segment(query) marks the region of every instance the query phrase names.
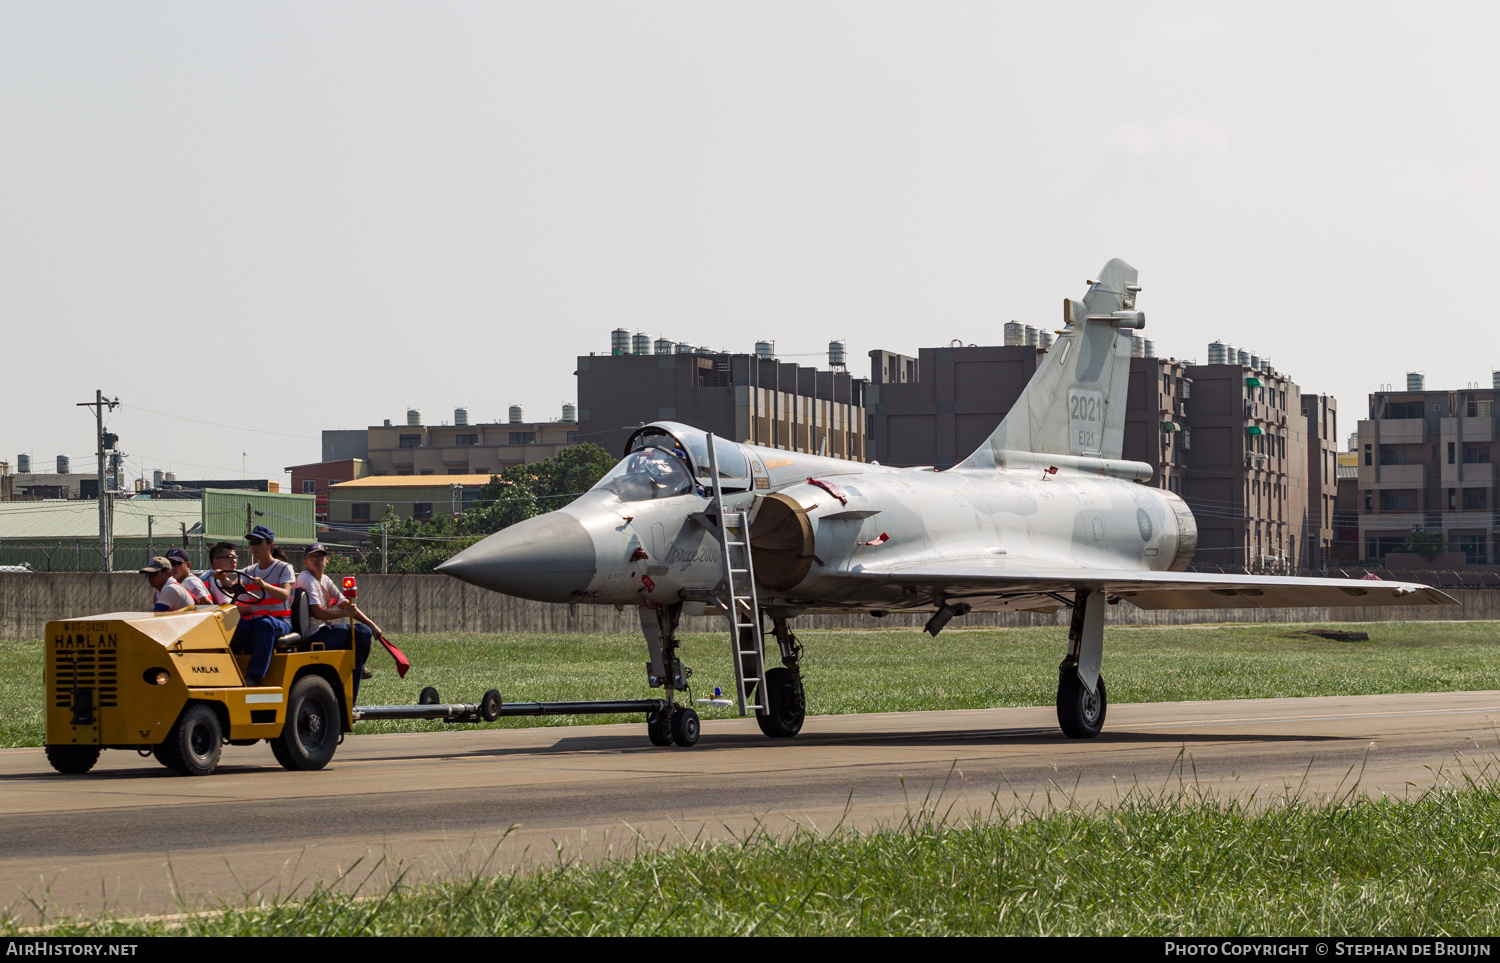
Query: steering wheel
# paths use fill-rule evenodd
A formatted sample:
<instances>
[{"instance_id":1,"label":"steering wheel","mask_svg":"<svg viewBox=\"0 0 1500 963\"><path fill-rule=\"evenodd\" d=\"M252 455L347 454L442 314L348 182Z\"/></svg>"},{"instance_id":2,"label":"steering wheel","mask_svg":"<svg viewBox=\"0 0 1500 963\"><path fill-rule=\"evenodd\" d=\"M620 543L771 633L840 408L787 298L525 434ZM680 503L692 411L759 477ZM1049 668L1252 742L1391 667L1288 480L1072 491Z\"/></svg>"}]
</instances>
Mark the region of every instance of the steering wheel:
<instances>
[{"instance_id":1,"label":"steering wheel","mask_svg":"<svg viewBox=\"0 0 1500 963\"><path fill-rule=\"evenodd\" d=\"M252 604L259 603L265 600L267 596L262 589L253 589L247 586L242 575L238 570L231 573L235 579L227 585L220 583L220 588L232 601L237 602L243 598ZM217 575L214 581L218 581Z\"/></svg>"}]
</instances>

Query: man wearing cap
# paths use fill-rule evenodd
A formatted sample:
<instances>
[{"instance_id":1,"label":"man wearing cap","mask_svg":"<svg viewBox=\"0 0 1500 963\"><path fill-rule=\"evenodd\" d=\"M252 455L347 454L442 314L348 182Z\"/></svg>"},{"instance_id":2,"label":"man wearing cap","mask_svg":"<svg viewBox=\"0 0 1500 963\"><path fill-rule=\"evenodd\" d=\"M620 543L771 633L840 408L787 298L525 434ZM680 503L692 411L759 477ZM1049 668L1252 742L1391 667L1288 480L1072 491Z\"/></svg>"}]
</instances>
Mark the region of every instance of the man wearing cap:
<instances>
[{"instance_id":1,"label":"man wearing cap","mask_svg":"<svg viewBox=\"0 0 1500 963\"><path fill-rule=\"evenodd\" d=\"M186 590L172 578L172 563L164 557L154 557L139 572L147 577L149 583L155 591L152 612L166 612L192 608L194 604L193 600Z\"/></svg>"},{"instance_id":2,"label":"man wearing cap","mask_svg":"<svg viewBox=\"0 0 1500 963\"><path fill-rule=\"evenodd\" d=\"M187 549L175 547L166 552L165 557L172 565L172 576L187 592L195 605L213 605L213 598L207 586L191 571Z\"/></svg>"},{"instance_id":3,"label":"man wearing cap","mask_svg":"<svg viewBox=\"0 0 1500 963\"><path fill-rule=\"evenodd\" d=\"M254 586L264 597L259 601L236 601L241 617L231 641L231 648L240 651L249 648L251 656L246 672L247 685L260 685L269 668L276 638L290 633L290 599L295 578L291 565L286 560L274 558L274 532L266 526L257 524L247 538L255 563L238 571L243 581Z\"/></svg>"},{"instance_id":4,"label":"man wearing cap","mask_svg":"<svg viewBox=\"0 0 1500 963\"><path fill-rule=\"evenodd\" d=\"M323 544L314 542L306 548L304 554L304 570L297 576L296 587L306 591L311 619L309 641L323 644L327 649L348 649L351 643L351 629L330 623L334 620L348 617L352 620L353 642L356 658L353 686L354 697L357 702L360 681L370 673L365 667L372 645L373 636L382 634L380 628L349 599L345 599L333 580L324 573L329 552Z\"/></svg>"}]
</instances>

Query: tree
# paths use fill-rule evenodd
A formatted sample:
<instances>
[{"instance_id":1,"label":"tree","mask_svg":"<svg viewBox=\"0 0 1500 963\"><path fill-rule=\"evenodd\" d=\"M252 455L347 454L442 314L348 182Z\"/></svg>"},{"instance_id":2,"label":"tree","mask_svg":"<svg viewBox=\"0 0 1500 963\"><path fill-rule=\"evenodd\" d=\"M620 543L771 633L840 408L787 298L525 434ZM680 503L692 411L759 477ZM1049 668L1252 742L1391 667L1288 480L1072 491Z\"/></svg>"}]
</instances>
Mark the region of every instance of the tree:
<instances>
[{"instance_id":1,"label":"tree","mask_svg":"<svg viewBox=\"0 0 1500 963\"><path fill-rule=\"evenodd\" d=\"M1446 539L1441 533L1419 530L1413 532L1401 547L1402 552L1418 554L1426 561L1431 562L1439 555L1447 551Z\"/></svg>"}]
</instances>

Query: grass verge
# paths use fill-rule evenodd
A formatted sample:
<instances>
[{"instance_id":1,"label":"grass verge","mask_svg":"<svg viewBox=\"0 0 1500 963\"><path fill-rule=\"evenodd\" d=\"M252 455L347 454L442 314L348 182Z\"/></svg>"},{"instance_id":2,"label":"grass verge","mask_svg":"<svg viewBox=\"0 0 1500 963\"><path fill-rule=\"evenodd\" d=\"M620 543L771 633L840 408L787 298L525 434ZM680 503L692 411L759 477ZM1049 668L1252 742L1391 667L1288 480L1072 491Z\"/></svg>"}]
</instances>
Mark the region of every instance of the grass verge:
<instances>
[{"instance_id":1,"label":"grass verge","mask_svg":"<svg viewBox=\"0 0 1500 963\"><path fill-rule=\"evenodd\" d=\"M1498 686L1493 672L1497 622L1385 622L1343 626L1271 624L1109 629L1103 665L1112 703L1492 689ZM915 629L804 632L804 672L811 714L1051 705L1065 634L1054 628L950 630L934 640ZM414 703L422 686L436 685L446 701L477 701L486 688L497 687L509 701L646 698L644 642L636 635L438 634L394 638L412 658L414 669L401 681L378 647L370 662L378 674L361 689L365 704ZM0 642L0 747L39 746L43 739L40 642ZM729 692L733 678L725 635L687 635L682 657L694 670L694 696L704 697L717 685ZM636 716L505 718L493 726L525 726L640 721ZM360 723L357 733L444 729L435 721ZM1307 635L1310 628L1351 628L1370 633L1368 642L1335 642ZM705 718L730 715L729 710L699 708Z\"/></svg>"},{"instance_id":2,"label":"grass verge","mask_svg":"<svg viewBox=\"0 0 1500 963\"><path fill-rule=\"evenodd\" d=\"M1070 807L961 819L925 803L900 825L876 832L800 832L781 840L761 832L733 842L698 842L645 850L628 858L405 887L399 882L362 894L346 880L262 905L227 906L169 921L53 920L47 935L747 935L1155 935L1335 934L1444 936L1500 931L1500 789L1492 779L1469 779L1468 785L1431 791L1411 801L1346 797L1325 802L1284 801L1268 807L1182 792L1166 795L1134 792L1117 803L1085 811ZM3 919L0 932L17 933L15 921Z\"/></svg>"}]
</instances>

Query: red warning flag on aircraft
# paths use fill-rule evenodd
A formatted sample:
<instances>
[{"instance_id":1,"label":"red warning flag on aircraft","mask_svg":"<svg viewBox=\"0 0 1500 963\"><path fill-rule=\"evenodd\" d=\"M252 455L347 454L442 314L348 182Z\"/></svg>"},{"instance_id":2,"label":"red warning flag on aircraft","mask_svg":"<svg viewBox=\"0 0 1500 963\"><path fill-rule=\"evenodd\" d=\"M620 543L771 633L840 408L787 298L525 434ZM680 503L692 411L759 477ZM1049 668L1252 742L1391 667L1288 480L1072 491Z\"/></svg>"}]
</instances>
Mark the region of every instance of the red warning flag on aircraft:
<instances>
[{"instance_id":1,"label":"red warning flag on aircraft","mask_svg":"<svg viewBox=\"0 0 1500 963\"><path fill-rule=\"evenodd\" d=\"M404 653L382 635L378 637L380 642L388 651L395 661L399 677L403 678L411 666L409 659L404 654Z\"/></svg>"}]
</instances>

